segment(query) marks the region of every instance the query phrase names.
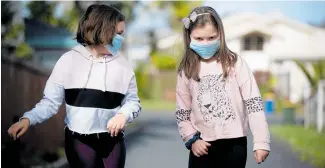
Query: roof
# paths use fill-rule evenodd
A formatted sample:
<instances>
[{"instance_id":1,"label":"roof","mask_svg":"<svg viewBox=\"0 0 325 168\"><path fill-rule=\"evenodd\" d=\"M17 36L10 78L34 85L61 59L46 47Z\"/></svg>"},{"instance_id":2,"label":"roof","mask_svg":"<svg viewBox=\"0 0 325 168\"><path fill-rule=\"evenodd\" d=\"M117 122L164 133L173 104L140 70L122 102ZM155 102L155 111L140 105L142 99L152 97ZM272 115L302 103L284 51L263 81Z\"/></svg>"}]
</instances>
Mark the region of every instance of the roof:
<instances>
[{"instance_id":1,"label":"roof","mask_svg":"<svg viewBox=\"0 0 325 168\"><path fill-rule=\"evenodd\" d=\"M240 13L231 15L225 18L223 18L223 22L226 36L226 40L229 40L241 38L246 35L251 33L256 32L263 34L267 37L278 39L275 42L271 43L266 51L269 56L270 54L270 59L277 60L297 59L302 60L314 60L325 59L325 29L320 28L298 22L285 16L278 12L274 13L264 14L250 13ZM286 34L282 31L284 26L286 30L292 30L295 32L290 34Z\"/></svg>"},{"instance_id":2,"label":"roof","mask_svg":"<svg viewBox=\"0 0 325 168\"><path fill-rule=\"evenodd\" d=\"M279 46L276 50L271 48L269 49L274 51L270 53L271 59L280 61L283 60L295 59L300 60L310 61L325 60L325 31L319 31L321 32L316 32L312 35L308 36L306 39L302 40L298 40L292 41L289 43L287 43L285 48L279 48Z\"/></svg>"},{"instance_id":3,"label":"roof","mask_svg":"<svg viewBox=\"0 0 325 168\"><path fill-rule=\"evenodd\" d=\"M31 47L38 48L70 48L76 45L77 44L76 40L73 39L73 34L66 29L61 27L54 27L48 24L46 24L34 19L25 19L25 40Z\"/></svg>"}]
</instances>

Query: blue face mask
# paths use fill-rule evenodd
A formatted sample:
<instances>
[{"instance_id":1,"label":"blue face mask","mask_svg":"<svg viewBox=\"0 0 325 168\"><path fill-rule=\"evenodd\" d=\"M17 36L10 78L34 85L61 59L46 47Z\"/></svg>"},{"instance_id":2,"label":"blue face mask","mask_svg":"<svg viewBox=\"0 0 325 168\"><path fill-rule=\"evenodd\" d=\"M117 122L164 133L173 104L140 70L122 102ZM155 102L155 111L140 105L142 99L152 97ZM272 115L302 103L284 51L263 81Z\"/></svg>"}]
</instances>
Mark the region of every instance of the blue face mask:
<instances>
[{"instance_id":1,"label":"blue face mask","mask_svg":"<svg viewBox=\"0 0 325 168\"><path fill-rule=\"evenodd\" d=\"M118 34L117 34L113 37L112 44L112 45L109 44L105 45L105 48L115 56L119 50L120 50L122 46L124 41L124 37Z\"/></svg>"},{"instance_id":2,"label":"blue face mask","mask_svg":"<svg viewBox=\"0 0 325 168\"><path fill-rule=\"evenodd\" d=\"M215 53L219 51L220 45L220 40L218 39L214 41L209 43L210 44L203 44L195 40L191 39L190 48L197 53L200 57L204 59L208 59L212 57Z\"/></svg>"}]
</instances>

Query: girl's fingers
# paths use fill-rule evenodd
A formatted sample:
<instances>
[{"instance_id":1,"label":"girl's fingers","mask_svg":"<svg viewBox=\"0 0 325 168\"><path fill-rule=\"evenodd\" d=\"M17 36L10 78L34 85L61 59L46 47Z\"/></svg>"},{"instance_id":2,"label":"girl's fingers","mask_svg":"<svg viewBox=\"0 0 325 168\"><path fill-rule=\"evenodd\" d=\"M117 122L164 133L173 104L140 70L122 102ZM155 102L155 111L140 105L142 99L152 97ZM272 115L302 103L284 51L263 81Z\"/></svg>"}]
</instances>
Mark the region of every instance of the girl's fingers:
<instances>
[{"instance_id":1,"label":"girl's fingers","mask_svg":"<svg viewBox=\"0 0 325 168\"><path fill-rule=\"evenodd\" d=\"M17 135L17 139L18 138L20 137L26 132L27 128L22 128Z\"/></svg>"},{"instance_id":2,"label":"girl's fingers","mask_svg":"<svg viewBox=\"0 0 325 168\"><path fill-rule=\"evenodd\" d=\"M113 120L110 120L109 130L110 132L111 137L113 137L115 133L115 124Z\"/></svg>"},{"instance_id":3,"label":"girl's fingers","mask_svg":"<svg viewBox=\"0 0 325 168\"><path fill-rule=\"evenodd\" d=\"M115 129L115 136L117 136L120 130L121 126L122 125L117 125Z\"/></svg>"},{"instance_id":4,"label":"girl's fingers","mask_svg":"<svg viewBox=\"0 0 325 168\"><path fill-rule=\"evenodd\" d=\"M193 153L196 157L200 157L194 150Z\"/></svg>"},{"instance_id":5,"label":"girl's fingers","mask_svg":"<svg viewBox=\"0 0 325 168\"><path fill-rule=\"evenodd\" d=\"M261 155L257 155L257 159L260 164L263 160L262 156Z\"/></svg>"},{"instance_id":6,"label":"girl's fingers","mask_svg":"<svg viewBox=\"0 0 325 168\"><path fill-rule=\"evenodd\" d=\"M110 129L110 134L112 138L115 134L115 130L114 129Z\"/></svg>"},{"instance_id":7,"label":"girl's fingers","mask_svg":"<svg viewBox=\"0 0 325 168\"><path fill-rule=\"evenodd\" d=\"M206 149L201 148L200 150L202 154L203 154L207 155L208 153Z\"/></svg>"},{"instance_id":8,"label":"girl's fingers","mask_svg":"<svg viewBox=\"0 0 325 168\"><path fill-rule=\"evenodd\" d=\"M15 126L14 124L11 131L13 131L11 133L14 140L18 139L17 138L17 132L19 131L20 127L19 126L15 124Z\"/></svg>"},{"instance_id":9,"label":"girl's fingers","mask_svg":"<svg viewBox=\"0 0 325 168\"><path fill-rule=\"evenodd\" d=\"M204 144L209 147L211 146L211 144L205 141L204 140Z\"/></svg>"},{"instance_id":10,"label":"girl's fingers","mask_svg":"<svg viewBox=\"0 0 325 168\"><path fill-rule=\"evenodd\" d=\"M200 148L202 151L203 152L206 154L208 154L207 151L208 153L208 148L205 144L201 144L200 147L202 148Z\"/></svg>"}]
</instances>

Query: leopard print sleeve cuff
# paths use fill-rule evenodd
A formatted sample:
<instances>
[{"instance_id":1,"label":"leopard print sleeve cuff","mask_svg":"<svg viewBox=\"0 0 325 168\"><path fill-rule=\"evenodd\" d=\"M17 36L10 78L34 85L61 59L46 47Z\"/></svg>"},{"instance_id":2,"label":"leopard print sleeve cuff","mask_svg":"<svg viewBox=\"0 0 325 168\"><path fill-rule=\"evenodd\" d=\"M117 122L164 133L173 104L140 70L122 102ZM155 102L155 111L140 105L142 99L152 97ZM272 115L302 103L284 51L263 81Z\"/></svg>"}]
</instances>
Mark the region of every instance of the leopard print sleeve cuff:
<instances>
[{"instance_id":1,"label":"leopard print sleeve cuff","mask_svg":"<svg viewBox=\"0 0 325 168\"><path fill-rule=\"evenodd\" d=\"M180 109L176 111L176 117L177 123L179 123L183 121L190 121L190 118L191 110Z\"/></svg>"},{"instance_id":2,"label":"leopard print sleeve cuff","mask_svg":"<svg viewBox=\"0 0 325 168\"><path fill-rule=\"evenodd\" d=\"M245 101L245 104L247 108L248 112L248 114L259 112L263 112L264 110L262 98L260 96L258 97L254 97L249 99Z\"/></svg>"}]
</instances>

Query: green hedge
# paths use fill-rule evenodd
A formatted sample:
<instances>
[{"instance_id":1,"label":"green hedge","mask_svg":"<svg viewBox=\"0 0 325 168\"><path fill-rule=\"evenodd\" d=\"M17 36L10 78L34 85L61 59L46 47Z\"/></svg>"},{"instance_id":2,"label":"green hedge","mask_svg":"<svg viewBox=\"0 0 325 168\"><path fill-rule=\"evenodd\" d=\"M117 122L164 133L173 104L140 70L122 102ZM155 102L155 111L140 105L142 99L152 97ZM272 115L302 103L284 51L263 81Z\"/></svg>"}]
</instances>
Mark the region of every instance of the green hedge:
<instances>
[{"instance_id":1,"label":"green hedge","mask_svg":"<svg viewBox=\"0 0 325 168\"><path fill-rule=\"evenodd\" d=\"M171 55L161 52L157 52L152 55L152 63L160 70L175 70L176 68L177 58L178 60L177 56Z\"/></svg>"},{"instance_id":2,"label":"green hedge","mask_svg":"<svg viewBox=\"0 0 325 168\"><path fill-rule=\"evenodd\" d=\"M152 86L151 84L152 80L150 78L150 73L149 75L147 68L148 70L148 65L144 63L139 63L139 64L135 70L136 79L137 83L138 90L138 94L141 100L142 99L150 99L152 95L151 96L152 91L151 86Z\"/></svg>"}]
</instances>

